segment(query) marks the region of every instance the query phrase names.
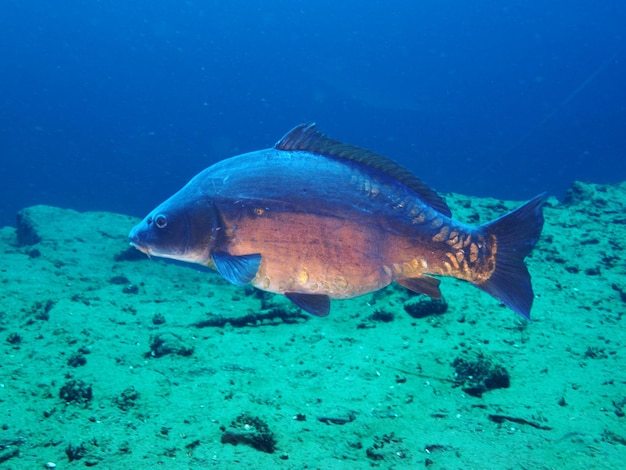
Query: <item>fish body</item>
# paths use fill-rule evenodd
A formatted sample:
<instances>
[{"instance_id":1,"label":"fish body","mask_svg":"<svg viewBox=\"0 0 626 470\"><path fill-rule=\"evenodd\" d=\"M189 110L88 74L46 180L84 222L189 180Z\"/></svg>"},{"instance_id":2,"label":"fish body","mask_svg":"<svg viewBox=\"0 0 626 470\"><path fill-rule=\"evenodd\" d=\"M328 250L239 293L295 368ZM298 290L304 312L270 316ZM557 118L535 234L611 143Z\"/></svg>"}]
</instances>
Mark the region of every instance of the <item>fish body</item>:
<instances>
[{"instance_id":1,"label":"fish body","mask_svg":"<svg viewBox=\"0 0 626 470\"><path fill-rule=\"evenodd\" d=\"M432 276L450 276L468 281L494 296L523 316L529 318L533 295L530 277L523 260L536 243L543 225L542 206L545 197L540 195L514 211L490 223L476 227L453 220L447 205L437 194L404 168L377 154L333 140L320 133L311 123L295 127L272 148L243 154L219 162L198 174L178 192L154 209L129 235L131 244L147 254L200 264L213 268L235 285L251 284L260 289L286 296L304 310L317 315L327 315L331 299L351 298L381 289L393 282L436 298L440 297L439 280Z\"/></svg>"}]
</instances>

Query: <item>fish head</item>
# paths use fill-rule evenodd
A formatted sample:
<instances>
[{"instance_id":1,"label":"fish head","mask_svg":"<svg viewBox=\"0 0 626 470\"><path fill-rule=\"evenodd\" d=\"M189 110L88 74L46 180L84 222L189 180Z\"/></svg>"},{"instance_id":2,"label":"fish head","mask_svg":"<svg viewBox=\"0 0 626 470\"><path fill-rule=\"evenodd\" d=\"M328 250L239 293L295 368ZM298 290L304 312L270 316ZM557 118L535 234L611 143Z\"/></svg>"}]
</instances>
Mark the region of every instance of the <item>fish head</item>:
<instances>
[{"instance_id":1,"label":"fish head","mask_svg":"<svg viewBox=\"0 0 626 470\"><path fill-rule=\"evenodd\" d=\"M175 195L161 204L132 229L129 235L131 245L149 256L154 256L201 264L210 263L212 252L221 231L221 219L217 209L208 198L182 198Z\"/></svg>"}]
</instances>

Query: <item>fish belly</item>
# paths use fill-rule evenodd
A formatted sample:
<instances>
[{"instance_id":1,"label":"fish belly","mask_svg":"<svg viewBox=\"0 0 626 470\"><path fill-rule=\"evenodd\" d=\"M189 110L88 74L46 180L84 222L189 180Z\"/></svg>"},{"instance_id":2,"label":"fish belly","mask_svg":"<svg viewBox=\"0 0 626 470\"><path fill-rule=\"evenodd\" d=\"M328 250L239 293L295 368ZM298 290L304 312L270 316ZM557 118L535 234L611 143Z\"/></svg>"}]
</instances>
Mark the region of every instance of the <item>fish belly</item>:
<instances>
[{"instance_id":1,"label":"fish belly","mask_svg":"<svg viewBox=\"0 0 626 470\"><path fill-rule=\"evenodd\" d=\"M390 272L383 267L385 232L379 227L360 223L356 220L318 215L309 213L263 212L259 210L255 217L247 217L229 221L224 217L227 228L227 252L235 256L256 253L262 254L262 261L257 275L251 283L259 289L275 293L295 292L300 293L323 294L335 299L350 298L380 289L393 280Z\"/></svg>"}]
</instances>

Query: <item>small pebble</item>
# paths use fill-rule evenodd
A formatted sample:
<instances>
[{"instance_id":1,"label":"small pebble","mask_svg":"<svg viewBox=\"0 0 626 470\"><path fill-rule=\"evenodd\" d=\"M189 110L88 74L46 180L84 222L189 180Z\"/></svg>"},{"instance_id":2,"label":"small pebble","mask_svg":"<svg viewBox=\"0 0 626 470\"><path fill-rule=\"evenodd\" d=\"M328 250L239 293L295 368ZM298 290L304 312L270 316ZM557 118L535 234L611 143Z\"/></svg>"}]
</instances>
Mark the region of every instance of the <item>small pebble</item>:
<instances>
[{"instance_id":1,"label":"small pebble","mask_svg":"<svg viewBox=\"0 0 626 470\"><path fill-rule=\"evenodd\" d=\"M53 469L56 468L56 464L53 462L48 462L45 464L45 468L49 469Z\"/></svg>"}]
</instances>

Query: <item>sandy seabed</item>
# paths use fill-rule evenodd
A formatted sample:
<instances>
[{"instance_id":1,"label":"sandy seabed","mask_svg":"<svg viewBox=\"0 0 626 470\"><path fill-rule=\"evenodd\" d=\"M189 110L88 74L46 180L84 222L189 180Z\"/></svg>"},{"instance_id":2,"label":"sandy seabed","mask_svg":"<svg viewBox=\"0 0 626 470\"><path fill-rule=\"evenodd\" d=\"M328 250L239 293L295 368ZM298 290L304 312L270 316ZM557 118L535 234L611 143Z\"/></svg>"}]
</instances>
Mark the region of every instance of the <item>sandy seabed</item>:
<instances>
[{"instance_id":1,"label":"sandy seabed","mask_svg":"<svg viewBox=\"0 0 626 470\"><path fill-rule=\"evenodd\" d=\"M546 225L541 239L528 260L536 295L530 324L470 284L443 278L442 289L448 309L394 286L353 300L333 302L331 314L324 319L303 315L282 297L230 285L216 274L145 257L128 246L127 234L137 219L101 211L84 213L46 206L29 207L19 213L17 227L0 228L0 469L37 469L54 462L57 468L240 468L333 469L387 468L484 469L622 469L626 456L626 184L611 186L574 183L563 203L549 198L545 208ZM457 220L478 224L501 215L518 203L450 195L446 197Z\"/></svg>"}]
</instances>

